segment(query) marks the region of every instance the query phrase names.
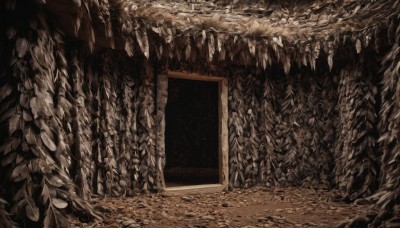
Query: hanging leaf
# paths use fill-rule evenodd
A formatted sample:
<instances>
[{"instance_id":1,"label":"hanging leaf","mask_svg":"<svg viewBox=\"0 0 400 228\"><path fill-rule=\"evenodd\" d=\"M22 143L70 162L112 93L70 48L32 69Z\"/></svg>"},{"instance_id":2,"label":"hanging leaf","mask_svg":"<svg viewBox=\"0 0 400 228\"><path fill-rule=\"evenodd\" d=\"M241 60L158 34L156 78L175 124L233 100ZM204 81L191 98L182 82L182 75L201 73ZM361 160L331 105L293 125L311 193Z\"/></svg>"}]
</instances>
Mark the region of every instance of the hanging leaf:
<instances>
[{"instance_id":1,"label":"hanging leaf","mask_svg":"<svg viewBox=\"0 0 400 228\"><path fill-rule=\"evenodd\" d=\"M25 128L24 132L25 138L26 140L29 145L36 145L37 143L36 135L35 134L33 130L30 126L29 126Z\"/></svg>"},{"instance_id":2,"label":"hanging leaf","mask_svg":"<svg viewBox=\"0 0 400 228\"><path fill-rule=\"evenodd\" d=\"M214 37L211 33L208 38L208 49L209 53L208 58L208 62L212 62L215 51L215 42Z\"/></svg>"},{"instance_id":3,"label":"hanging leaf","mask_svg":"<svg viewBox=\"0 0 400 228\"><path fill-rule=\"evenodd\" d=\"M19 58L22 58L26 53L29 48L29 44L27 39L25 38L18 38L16 41L16 47L17 53Z\"/></svg>"},{"instance_id":4,"label":"hanging leaf","mask_svg":"<svg viewBox=\"0 0 400 228\"><path fill-rule=\"evenodd\" d=\"M332 55L328 55L327 59L329 68L330 72L331 71L333 66L333 56Z\"/></svg>"},{"instance_id":5,"label":"hanging leaf","mask_svg":"<svg viewBox=\"0 0 400 228\"><path fill-rule=\"evenodd\" d=\"M26 191L25 193L25 198L27 202L25 209L26 214L29 219L36 222L39 220L39 208L36 207L35 203L31 197L27 195Z\"/></svg>"},{"instance_id":6,"label":"hanging leaf","mask_svg":"<svg viewBox=\"0 0 400 228\"><path fill-rule=\"evenodd\" d=\"M256 52L256 44L255 40L253 40L249 39L248 41L248 45L249 51L252 56L254 56Z\"/></svg>"},{"instance_id":7,"label":"hanging leaf","mask_svg":"<svg viewBox=\"0 0 400 228\"><path fill-rule=\"evenodd\" d=\"M131 44L129 44L131 43L127 41L126 43L125 41L125 50L128 56L131 57L133 56L133 48Z\"/></svg>"},{"instance_id":8,"label":"hanging leaf","mask_svg":"<svg viewBox=\"0 0 400 228\"><path fill-rule=\"evenodd\" d=\"M4 167L10 164L14 161L15 161L17 154L16 152L12 152L1 158L1 166Z\"/></svg>"},{"instance_id":9,"label":"hanging leaf","mask_svg":"<svg viewBox=\"0 0 400 228\"><path fill-rule=\"evenodd\" d=\"M191 47L190 43L188 43L185 49L185 56L186 60L188 60L190 56L191 52Z\"/></svg>"},{"instance_id":10,"label":"hanging leaf","mask_svg":"<svg viewBox=\"0 0 400 228\"><path fill-rule=\"evenodd\" d=\"M11 135L16 131L20 129L21 125L21 116L20 114L16 114L12 116L9 121L9 135Z\"/></svg>"},{"instance_id":11,"label":"hanging leaf","mask_svg":"<svg viewBox=\"0 0 400 228\"><path fill-rule=\"evenodd\" d=\"M52 139L49 136L45 131L42 131L40 135L43 142L50 151L56 151L56 146Z\"/></svg>"},{"instance_id":12,"label":"hanging leaf","mask_svg":"<svg viewBox=\"0 0 400 228\"><path fill-rule=\"evenodd\" d=\"M0 88L0 102L4 102L2 101L6 98L12 93L13 89L10 83L5 84L3 87Z\"/></svg>"},{"instance_id":13,"label":"hanging leaf","mask_svg":"<svg viewBox=\"0 0 400 228\"><path fill-rule=\"evenodd\" d=\"M66 208L68 205L68 203L61 199L57 198L53 198L52 201L53 205L58 208L61 209Z\"/></svg>"},{"instance_id":14,"label":"hanging leaf","mask_svg":"<svg viewBox=\"0 0 400 228\"><path fill-rule=\"evenodd\" d=\"M279 37L273 37L273 41L272 39L273 43L274 43L281 47L283 47L282 39L280 35Z\"/></svg>"},{"instance_id":15,"label":"hanging leaf","mask_svg":"<svg viewBox=\"0 0 400 228\"><path fill-rule=\"evenodd\" d=\"M38 115L40 108L40 107L37 97L34 97L30 99L30 106L33 116L34 114L34 119L35 119L40 115Z\"/></svg>"},{"instance_id":16,"label":"hanging leaf","mask_svg":"<svg viewBox=\"0 0 400 228\"><path fill-rule=\"evenodd\" d=\"M42 204L46 204L50 197L50 193L47 185L45 184L44 183L41 195L42 203Z\"/></svg>"},{"instance_id":17,"label":"hanging leaf","mask_svg":"<svg viewBox=\"0 0 400 228\"><path fill-rule=\"evenodd\" d=\"M362 46L361 42L358 38L355 45L356 49L358 55L361 51L362 47Z\"/></svg>"},{"instance_id":18,"label":"hanging leaf","mask_svg":"<svg viewBox=\"0 0 400 228\"><path fill-rule=\"evenodd\" d=\"M28 168L25 163L22 164L14 168L11 174L10 179L15 182L18 182L27 178L28 174Z\"/></svg>"},{"instance_id":19,"label":"hanging leaf","mask_svg":"<svg viewBox=\"0 0 400 228\"><path fill-rule=\"evenodd\" d=\"M149 46L147 33L145 29L144 28L140 28L135 30L137 42L138 42L140 49L141 47L142 52L148 60L149 56Z\"/></svg>"}]
</instances>

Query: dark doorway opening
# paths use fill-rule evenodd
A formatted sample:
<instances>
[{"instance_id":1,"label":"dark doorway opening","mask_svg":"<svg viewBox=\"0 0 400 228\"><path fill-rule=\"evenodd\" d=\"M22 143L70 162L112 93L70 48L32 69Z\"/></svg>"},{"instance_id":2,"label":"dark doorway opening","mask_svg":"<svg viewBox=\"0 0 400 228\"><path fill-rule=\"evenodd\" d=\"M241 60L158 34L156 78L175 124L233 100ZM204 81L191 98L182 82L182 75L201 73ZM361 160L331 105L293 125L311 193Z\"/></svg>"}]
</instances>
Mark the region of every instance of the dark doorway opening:
<instances>
[{"instance_id":1,"label":"dark doorway opening","mask_svg":"<svg viewBox=\"0 0 400 228\"><path fill-rule=\"evenodd\" d=\"M219 149L218 128L219 124L218 101L218 83L215 82L170 78L168 80L168 99L165 112L166 123L165 136L166 165L164 171L164 175L166 187L170 187L219 183Z\"/></svg>"}]
</instances>

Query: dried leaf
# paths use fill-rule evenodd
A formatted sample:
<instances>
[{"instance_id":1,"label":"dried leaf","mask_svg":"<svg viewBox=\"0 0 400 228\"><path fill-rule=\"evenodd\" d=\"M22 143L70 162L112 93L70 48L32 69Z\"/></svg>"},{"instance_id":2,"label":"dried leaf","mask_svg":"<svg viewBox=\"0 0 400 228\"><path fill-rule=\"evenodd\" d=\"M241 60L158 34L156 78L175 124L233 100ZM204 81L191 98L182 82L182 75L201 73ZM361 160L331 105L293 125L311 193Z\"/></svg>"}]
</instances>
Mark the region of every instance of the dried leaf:
<instances>
[{"instance_id":1,"label":"dried leaf","mask_svg":"<svg viewBox=\"0 0 400 228\"><path fill-rule=\"evenodd\" d=\"M147 59L149 58L149 46L147 34L146 30L143 28L139 29L138 29L134 32L136 32L136 38L140 48L141 48L142 52Z\"/></svg>"},{"instance_id":2,"label":"dried leaf","mask_svg":"<svg viewBox=\"0 0 400 228\"><path fill-rule=\"evenodd\" d=\"M16 41L16 47L17 53L19 58L22 58L26 53L29 48L29 43L27 39L25 38L18 38Z\"/></svg>"},{"instance_id":3,"label":"dried leaf","mask_svg":"<svg viewBox=\"0 0 400 228\"><path fill-rule=\"evenodd\" d=\"M50 197L50 193L47 185L45 184L44 183L41 195L42 203L45 204L46 204Z\"/></svg>"},{"instance_id":4,"label":"dried leaf","mask_svg":"<svg viewBox=\"0 0 400 228\"><path fill-rule=\"evenodd\" d=\"M132 45L128 42L126 42L125 45L125 50L128 56L132 57L133 55L133 50Z\"/></svg>"},{"instance_id":5,"label":"dried leaf","mask_svg":"<svg viewBox=\"0 0 400 228\"><path fill-rule=\"evenodd\" d=\"M362 46L361 42L358 38L355 45L356 49L358 55L361 51L362 47Z\"/></svg>"},{"instance_id":6,"label":"dried leaf","mask_svg":"<svg viewBox=\"0 0 400 228\"><path fill-rule=\"evenodd\" d=\"M8 132L10 136L16 131L20 129L21 125L21 115L19 114L15 114L10 118L9 123L9 127Z\"/></svg>"},{"instance_id":7,"label":"dried leaf","mask_svg":"<svg viewBox=\"0 0 400 228\"><path fill-rule=\"evenodd\" d=\"M4 167L10 164L14 161L15 161L17 154L16 152L12 152L1 158L1 166Z\"/></svg>"},{"instance_id":8,"label":"dried leaf","mask_svg":"<svg viewBox=\"0 0 400 228\"><path fill-rule=\"evenodd\" d=\"M0 103L12 93L13 89L10 83L5 84L3 87L0 88Z\"/></svg>"},{"instance_id":9,"label":"dried leaf","mask_svg":"<svg viewBox=\"0 0 400 228\"><path fill-rule=\"evenodd\" d=\"M54 142L53 141L45 131L42 131L40 135L43 142L50 151L56 151L56 147L57 148Z\"/></svg>"},{"instance_id":10,"label":"dried leaf","mask_svg":"<svg viewBox=\"0 0 400 228\"><path fill-rule=\"evenodd\" d=\"M22 180L26 179L29 174L28 173L28 167L24 163L14 168L11 174L10 179L15 182L18 182Z\"/></svg>"},{"instance_id":11,"label":"dried leaf","mask_svg":"<svg viewBox=\"0 0 400 228\"><path fill-rule=\"evenodd\" d=\"M329 68L330 72L331 71L333 66L333 56L332 55L328 55L327 59Z\"/></svg>"},{"instance_id":12,"label":"dried leaf","mask_svg":"<svg viewBox=\"0 0 400 228\"><path fill-rule=\"evenodd\" d=\"M57 198L53 198L52 201L53 205L58 208L61 209L66 208L68 205L68 203L61 199Z\"/></svg>"},{"instance_id":13,"label":"dried leaf","mask_svg":"<svg viewBox=\"0 0 400 228\"><path fill-rule=\"evenodd\" d=\"M28 218L33 221L37 222L39 219L39 208L36 207L35 203L32 198L25 193L25 198L28 203L25 208L25 211Z\"/></svg>"},{"instance_id":14,"label":"dried leaf","mask_svg":"<svg viewBox=\"0 0 400 228\"><path fill-rule=\"evenodd\" d=\"M30 126L29 126L25 128L24 132L25 138L26 140L29 145L36 145L37 143L36 135L35 134L33 130Z\"/></svg>"},{"instance_id":15,"label":"dried leaf","mask_svg":"<svg viewBox=\"0 0 400 228\"><path fill-rule=\"evenodd\" d=\"M40 108L40 107L37 97L34 97L30 99L30 106L33 116L34 114L34 119L35 119L40 115L38 115Z\"/></svg>"},{"instance_id":16,"label":"dried leaf","mask_svg":"<svg viewBox=\"0 0 400 228\"><path fill-rule=\"evenodd\" d=\"M208 38L208 62L212 62L215 51L215 42L214 37L211 33Z\"/></svg>"}]
</instances>

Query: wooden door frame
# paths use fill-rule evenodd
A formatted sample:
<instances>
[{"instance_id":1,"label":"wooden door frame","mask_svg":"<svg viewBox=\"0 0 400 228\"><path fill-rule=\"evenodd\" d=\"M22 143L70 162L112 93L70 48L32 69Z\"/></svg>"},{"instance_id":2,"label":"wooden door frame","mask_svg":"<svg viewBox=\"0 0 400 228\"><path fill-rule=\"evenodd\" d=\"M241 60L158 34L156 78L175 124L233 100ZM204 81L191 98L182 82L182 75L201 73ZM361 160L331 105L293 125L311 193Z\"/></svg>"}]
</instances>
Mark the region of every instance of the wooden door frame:
<instances>
[{"instance_id":1,"label":"wooden door frame","mask_svg":"<svg viewBox=\"0 0 400 228\"><path fill-rule=\"evenodd\" d=\"M192 185L188 186L170 187L166 187L163 175L162 178L162 186L165 191L173 193L191 193L214 192L220 191L228 189L229 178L228 156L229 158L228 133L228 82L227 78L214 76L206 76L201 74L172 71L167 71L165 74L161 75L159 80L168 80L168 78L174 78L201 81L218 82L218 130L218 137L219 177L219 184ZM163 107L164 108L163 113L159 112L164 116L160 116L156 119L163 119L164 122L157 131L163 133L162 137L164 145L160 145L163 150L161 153L165 154L165 103ZM158 88L157 93L165 93ZM168 86L164 89L168 90Z\"/></svg>"}]
</instances>

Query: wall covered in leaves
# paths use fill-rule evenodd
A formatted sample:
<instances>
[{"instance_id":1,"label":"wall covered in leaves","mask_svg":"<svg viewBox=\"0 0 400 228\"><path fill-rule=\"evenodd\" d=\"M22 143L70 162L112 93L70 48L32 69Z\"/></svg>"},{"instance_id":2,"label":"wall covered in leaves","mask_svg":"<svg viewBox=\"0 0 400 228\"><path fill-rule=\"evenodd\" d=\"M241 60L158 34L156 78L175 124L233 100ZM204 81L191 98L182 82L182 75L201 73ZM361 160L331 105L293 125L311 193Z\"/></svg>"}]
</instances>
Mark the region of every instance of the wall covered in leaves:
<instances>
[{"instance_id":1,"label":"wall covered in leaves","mask_svg":"<svg viewBox=\"0 0 400 228\"><path fill-rule=\"evenodd\" d=\"M164 156L157 153L156 120L156 78L162 67L156 67L157 62L141 57L129 57L123 52L112 50L96 50L92 54L77 40L71 41L48 26L39 12L25 12L30 7L16 8L18 13L28 15L22 18L6 14L1 14L0 40L0 169L0 226L9 226L14 222L36 225L43 222L46 227L67 225L64 209L94 217L99 217L88 202L92 194L116 196L128 196L140 191L155 191L160 189ZM271 186L308 186L325 185L343 190L351 200L375 193L380 180L383 190L376 196L383 208L390 207L397 203L399 185L398 174L398 85L399 68L398 45L394 44L384 63L383 87L379 89L378 74L368 71L363 63L346 65L339 69L335 68L331 71L325 66L312 70L308 68L292 69L286 77L283 67L272 64L270 68L256 73L244 66L240 71L227 71L226 76L229 82L229 187L246 187L261 183ZM382 165L380 159L379 150L383 150Z\"/></svg>"}]
</instances>

